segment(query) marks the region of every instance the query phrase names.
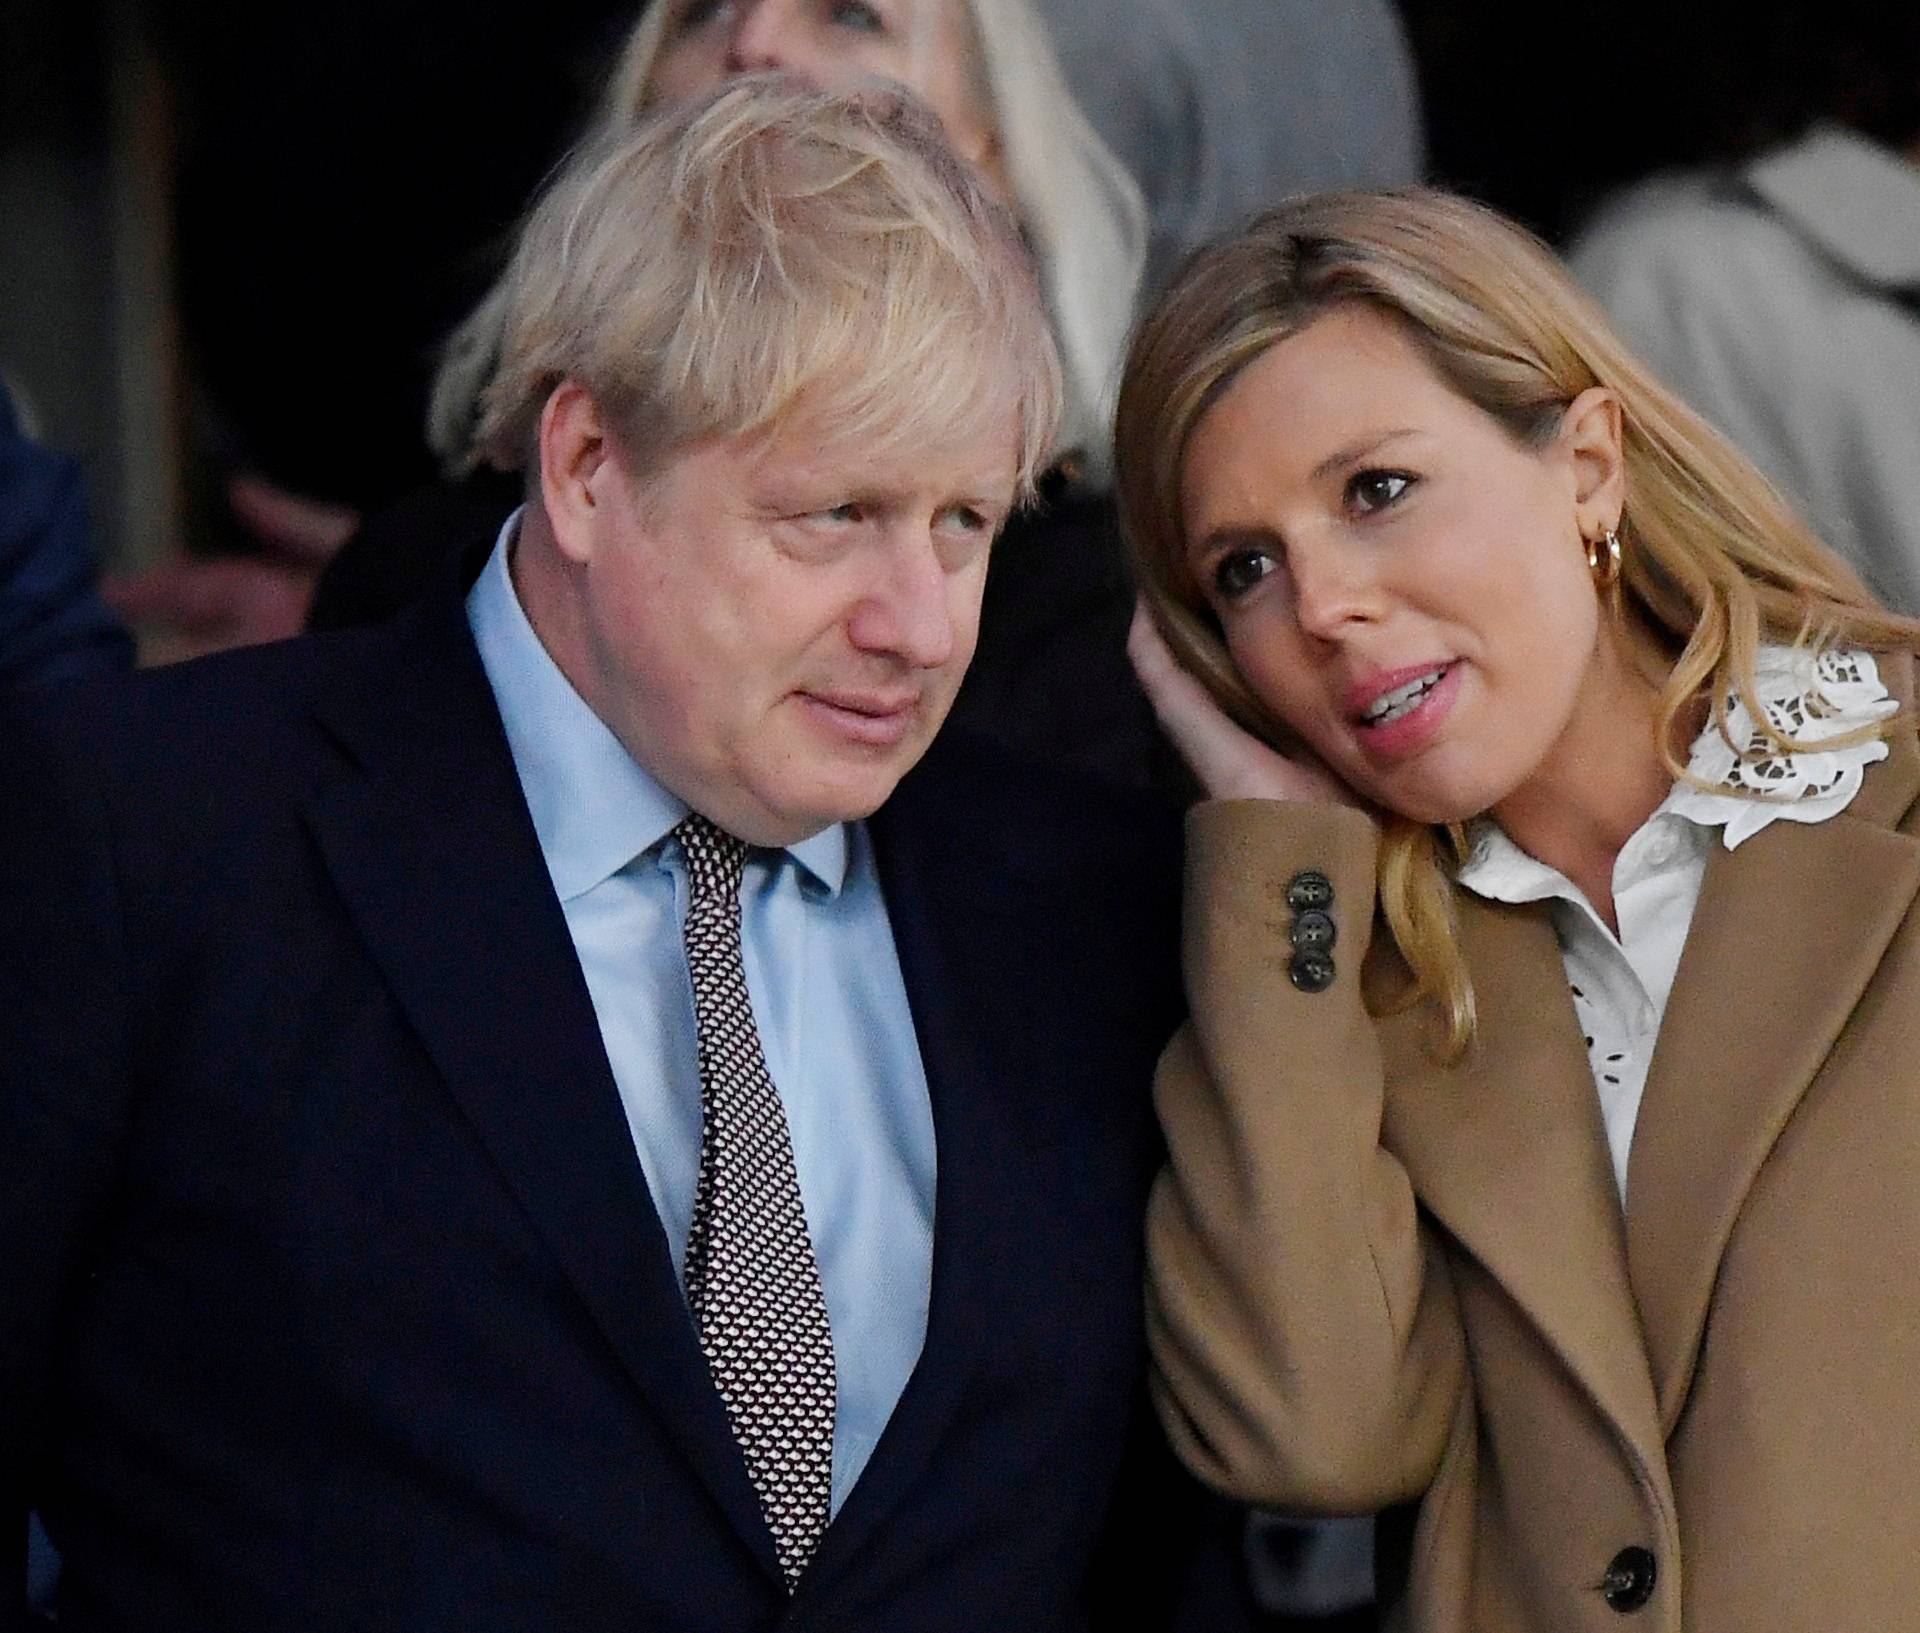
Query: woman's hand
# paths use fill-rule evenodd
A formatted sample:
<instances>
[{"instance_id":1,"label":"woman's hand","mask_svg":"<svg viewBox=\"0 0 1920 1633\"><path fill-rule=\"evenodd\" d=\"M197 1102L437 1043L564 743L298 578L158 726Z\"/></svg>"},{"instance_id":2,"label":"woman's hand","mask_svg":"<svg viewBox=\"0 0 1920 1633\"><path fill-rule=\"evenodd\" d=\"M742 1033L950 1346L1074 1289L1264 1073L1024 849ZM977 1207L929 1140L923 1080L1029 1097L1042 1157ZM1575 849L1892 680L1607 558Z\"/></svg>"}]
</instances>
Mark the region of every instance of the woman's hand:
<instances>
[{"instance_id":1,"label":"woman's hand","mask_svg":"<svg viewBox=\"0 0 1920 1633\"><path fill-rule=\"evenodd\" d=\"M360 514L344 506L294 495L256 476L238 475L228 480L227 495L233 514L261 549L249 555L193 556L181 550L142 573L110 575L102 583L103 597L137 635L143 665L165 663L235 647L286 638L302 632L321 571L359 526Z\"/></svg>"},{"instance_id":2,"label":"woman's hand","mask_svg":"<svg viewBox=\"0 0 1920 1633\"><path fill-rule=\"evenodd\" d=\"M1232 721L1195 677L1179 665L1142 600L1136 607L1127 644L1128 656L1161 725L1212 799L1246 798L1354 805L1361 803L1351 791L1305 751L1291 757L1280 754Z\"/></svg>"}]
</instances>

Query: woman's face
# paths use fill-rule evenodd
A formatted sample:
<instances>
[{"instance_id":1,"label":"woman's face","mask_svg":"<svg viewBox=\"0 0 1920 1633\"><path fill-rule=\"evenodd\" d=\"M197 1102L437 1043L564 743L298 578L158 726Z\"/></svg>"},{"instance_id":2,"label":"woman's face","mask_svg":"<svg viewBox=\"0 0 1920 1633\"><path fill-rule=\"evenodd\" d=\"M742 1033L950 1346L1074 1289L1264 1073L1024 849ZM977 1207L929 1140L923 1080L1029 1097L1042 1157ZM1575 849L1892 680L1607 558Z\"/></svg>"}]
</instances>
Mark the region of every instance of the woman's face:
<instances>
[{"instance_id":1,"label":"woman's face","mask_svg":"<svg viewBox=\"0 0 1920 1633\"><path fill-rule=\"evenodd\" d=\"M818 89L835 89L875 76L901 83L922 97L939 117L955 150L985 178L999 185L997 133L979 90L978 66L963 0L661 0L676 8L648 84L651 96L670 102L704 94L735 74L757 71L783 71Z\"/></svg>"},{"instance_id":2,"label":"woman's face","mask_svg":"<svg viewBox=\"0 0 1920 1633\"><path fill-rule=\"evenodd\" d=\"M1426 822L1453 821L1488 811L1541 778L1561 774L1618 701L1617 622L1604 616L1585 557L1585 541L1618 524L1622 483L1617 402L1608 391L1588 391L1570 407L1554 439L1538 451L1518 444L1497 422L1444 384L1395 322L1362 304L1338 307L1252 362L1196 427L1183 460L1184 531L1191 570L1220 620L1233 661L1248 685L1340 778L1372 802Z\"/></svg>"}]
</instances>

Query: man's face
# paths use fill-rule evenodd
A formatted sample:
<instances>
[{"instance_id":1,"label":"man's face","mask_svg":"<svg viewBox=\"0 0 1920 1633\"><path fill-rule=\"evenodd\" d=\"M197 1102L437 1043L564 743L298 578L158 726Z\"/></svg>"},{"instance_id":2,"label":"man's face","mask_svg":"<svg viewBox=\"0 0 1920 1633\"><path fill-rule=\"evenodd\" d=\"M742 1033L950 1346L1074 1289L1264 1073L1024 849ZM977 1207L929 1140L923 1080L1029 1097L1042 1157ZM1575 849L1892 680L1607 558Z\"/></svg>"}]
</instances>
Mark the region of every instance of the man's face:
<instances>
[{"instance_id":1,"label":"man's face","mask_svg":"<svg viewBox=\"0 0 1920 1633\"><path fill-rule=\"evenodd\" d=\"M925 750L946 715L973 652L990 543L1007 516L1015 493L1015 435L1008 415L996 434L962 433L945 445L873 457L802 416L770 434L696 442L643 479L614 451L593 471L585 559L576 577L587 699L643 766L686 803L754 844L787 845L834 823L870 815Z\"/></svg>"}]
</instances>

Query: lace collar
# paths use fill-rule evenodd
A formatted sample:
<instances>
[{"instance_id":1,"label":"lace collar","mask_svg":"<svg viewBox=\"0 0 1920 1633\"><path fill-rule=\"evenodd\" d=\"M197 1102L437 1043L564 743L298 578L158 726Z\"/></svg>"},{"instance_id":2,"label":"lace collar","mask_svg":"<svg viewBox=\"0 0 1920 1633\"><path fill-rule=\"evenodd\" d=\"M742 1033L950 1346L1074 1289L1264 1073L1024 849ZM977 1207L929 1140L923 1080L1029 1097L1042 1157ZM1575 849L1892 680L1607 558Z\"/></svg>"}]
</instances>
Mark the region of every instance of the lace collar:
<instances>
[{"instance_id":1,"label":"lace collar","mask_svg":"<svg viewBox=\"0 0 1920 1633\"><path fill-rule=\"evenodd\" d=\"M1882 681L1872 655L1862 651L1829 651L1816 660L1807 651L1782 645L1766 645L1756 655L1756 694L1766 717L1778 731L1809 747L1783 755L1767 740L1738 693L1728 703L1725 735L1710 721L1692 746L1687 769L1709 788L1677 782L1647 822L1643 834L1666 816L1678 816L1702 829L1721 828L1723 845L1730 851L1777 820L1819 823L1843 811L1861 789L1865 768L1889 755L1887 743L1873 739L1829 751L1813 746L1894 714L1898 707ZM1489 818L1469 823L1470 852L1457 875L1458 884L1499 901L1528 901L1564 893L1560 876L1523 852Z\"/></svg>"},{"instance_id":2,"label":"lace collar","mask_svg":"<svg viewBox=\"0 0 1920 1633\"><path fill-rule=\"evenodd\" d=\"M1830 751L1811 746L1889 717L1898 711L1870 653L1832 649L1816 659L1804 649L1768 644L1756 654L1756 694L1767 719L1778 732L1810 747L1783 755L1762 734L1744 700L1735 693L1727 709L1725 735L1710 721L1692 746L1687 770L1702 782L1718 785L1713 791L1678 782L1661 807L1705 826L1723 825L1723 842L1730 851L1778 819L1817 824L1844 810L1859 792L1866 767L1889 756L1888 744L1875 738Z\"/></svg>"}]
</instances>

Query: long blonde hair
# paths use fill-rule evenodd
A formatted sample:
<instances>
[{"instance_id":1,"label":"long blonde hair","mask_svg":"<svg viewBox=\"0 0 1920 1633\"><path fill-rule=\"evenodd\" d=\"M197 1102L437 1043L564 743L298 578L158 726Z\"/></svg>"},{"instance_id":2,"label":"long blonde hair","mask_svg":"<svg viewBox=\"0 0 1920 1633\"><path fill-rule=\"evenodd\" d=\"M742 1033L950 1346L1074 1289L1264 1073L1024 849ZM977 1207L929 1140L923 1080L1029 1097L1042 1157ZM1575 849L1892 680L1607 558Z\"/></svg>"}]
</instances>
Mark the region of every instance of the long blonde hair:
<instances>
[{"instance_id":1,"label":"long blonde hair","mask_svg":"<svg viewBox=\"0 0 1920 1633\"><path fill-rule=\"evenodd\" d=\"M1739 696L1776 749L1796 747L1772 727L1755 694L1755 653L1765 639L1908 650L1920 642L1920 624L1880 608L1850 567L1819 541L1756 467L1637 361L1542 243L1493 212L1454 195L1421 191L1314 195L1287 203L1190 259L1136 336L1122 382L1117 415L1117 487L1123 523L1143 588L1173 649L1233 717L1261 736L1285 742L1285 731L1235 671L1218 623L1186 567L1181 482L1188 442L1200 420L1250 362L1335 307L1361 301L1397 320L1443 381L1529 447L1544 444L1575 397L1596 385L1611 388L1622 401L1627 505L1618 532L1624 559L1619 610L1658 632L1676 655L1658 707L1658 749L1671 775L1686 779L1679 725L1704 692L1722 731L1730 699ZM1459 833L1389 816L1379 867L1381 911L1414 980L1408 997L1438 1006L1447 1057L1463 1052L1474 1032L1473 990L1454 936L1452 874L1459 860Z\"/></svg>"},{"instance_id":2,"label":"long blonde hair","mask_svg":"<svg viewBox=\"0 0 1920 1633\"><path fill-rule=\"evenodd\" d=\"M936 0L966 7L982 88L999 136L1015 213L1034 255L1062 364L1065 396L1058 443L1102 486L1109 474L1111 405L1146 260L1146 210L1137 184L1093 129L1067 88L1044 25L1028 0ZM430 395L427 441L448 471L457 475L486 456L473 440L480 402L498 364L507 300L504 278L494 286L449 338ZM630 32L602 96L584 145L597 145L630 129L649 109L653 70L683 7L674 0L654 0Z\"/></svg>"}]
</instances>

